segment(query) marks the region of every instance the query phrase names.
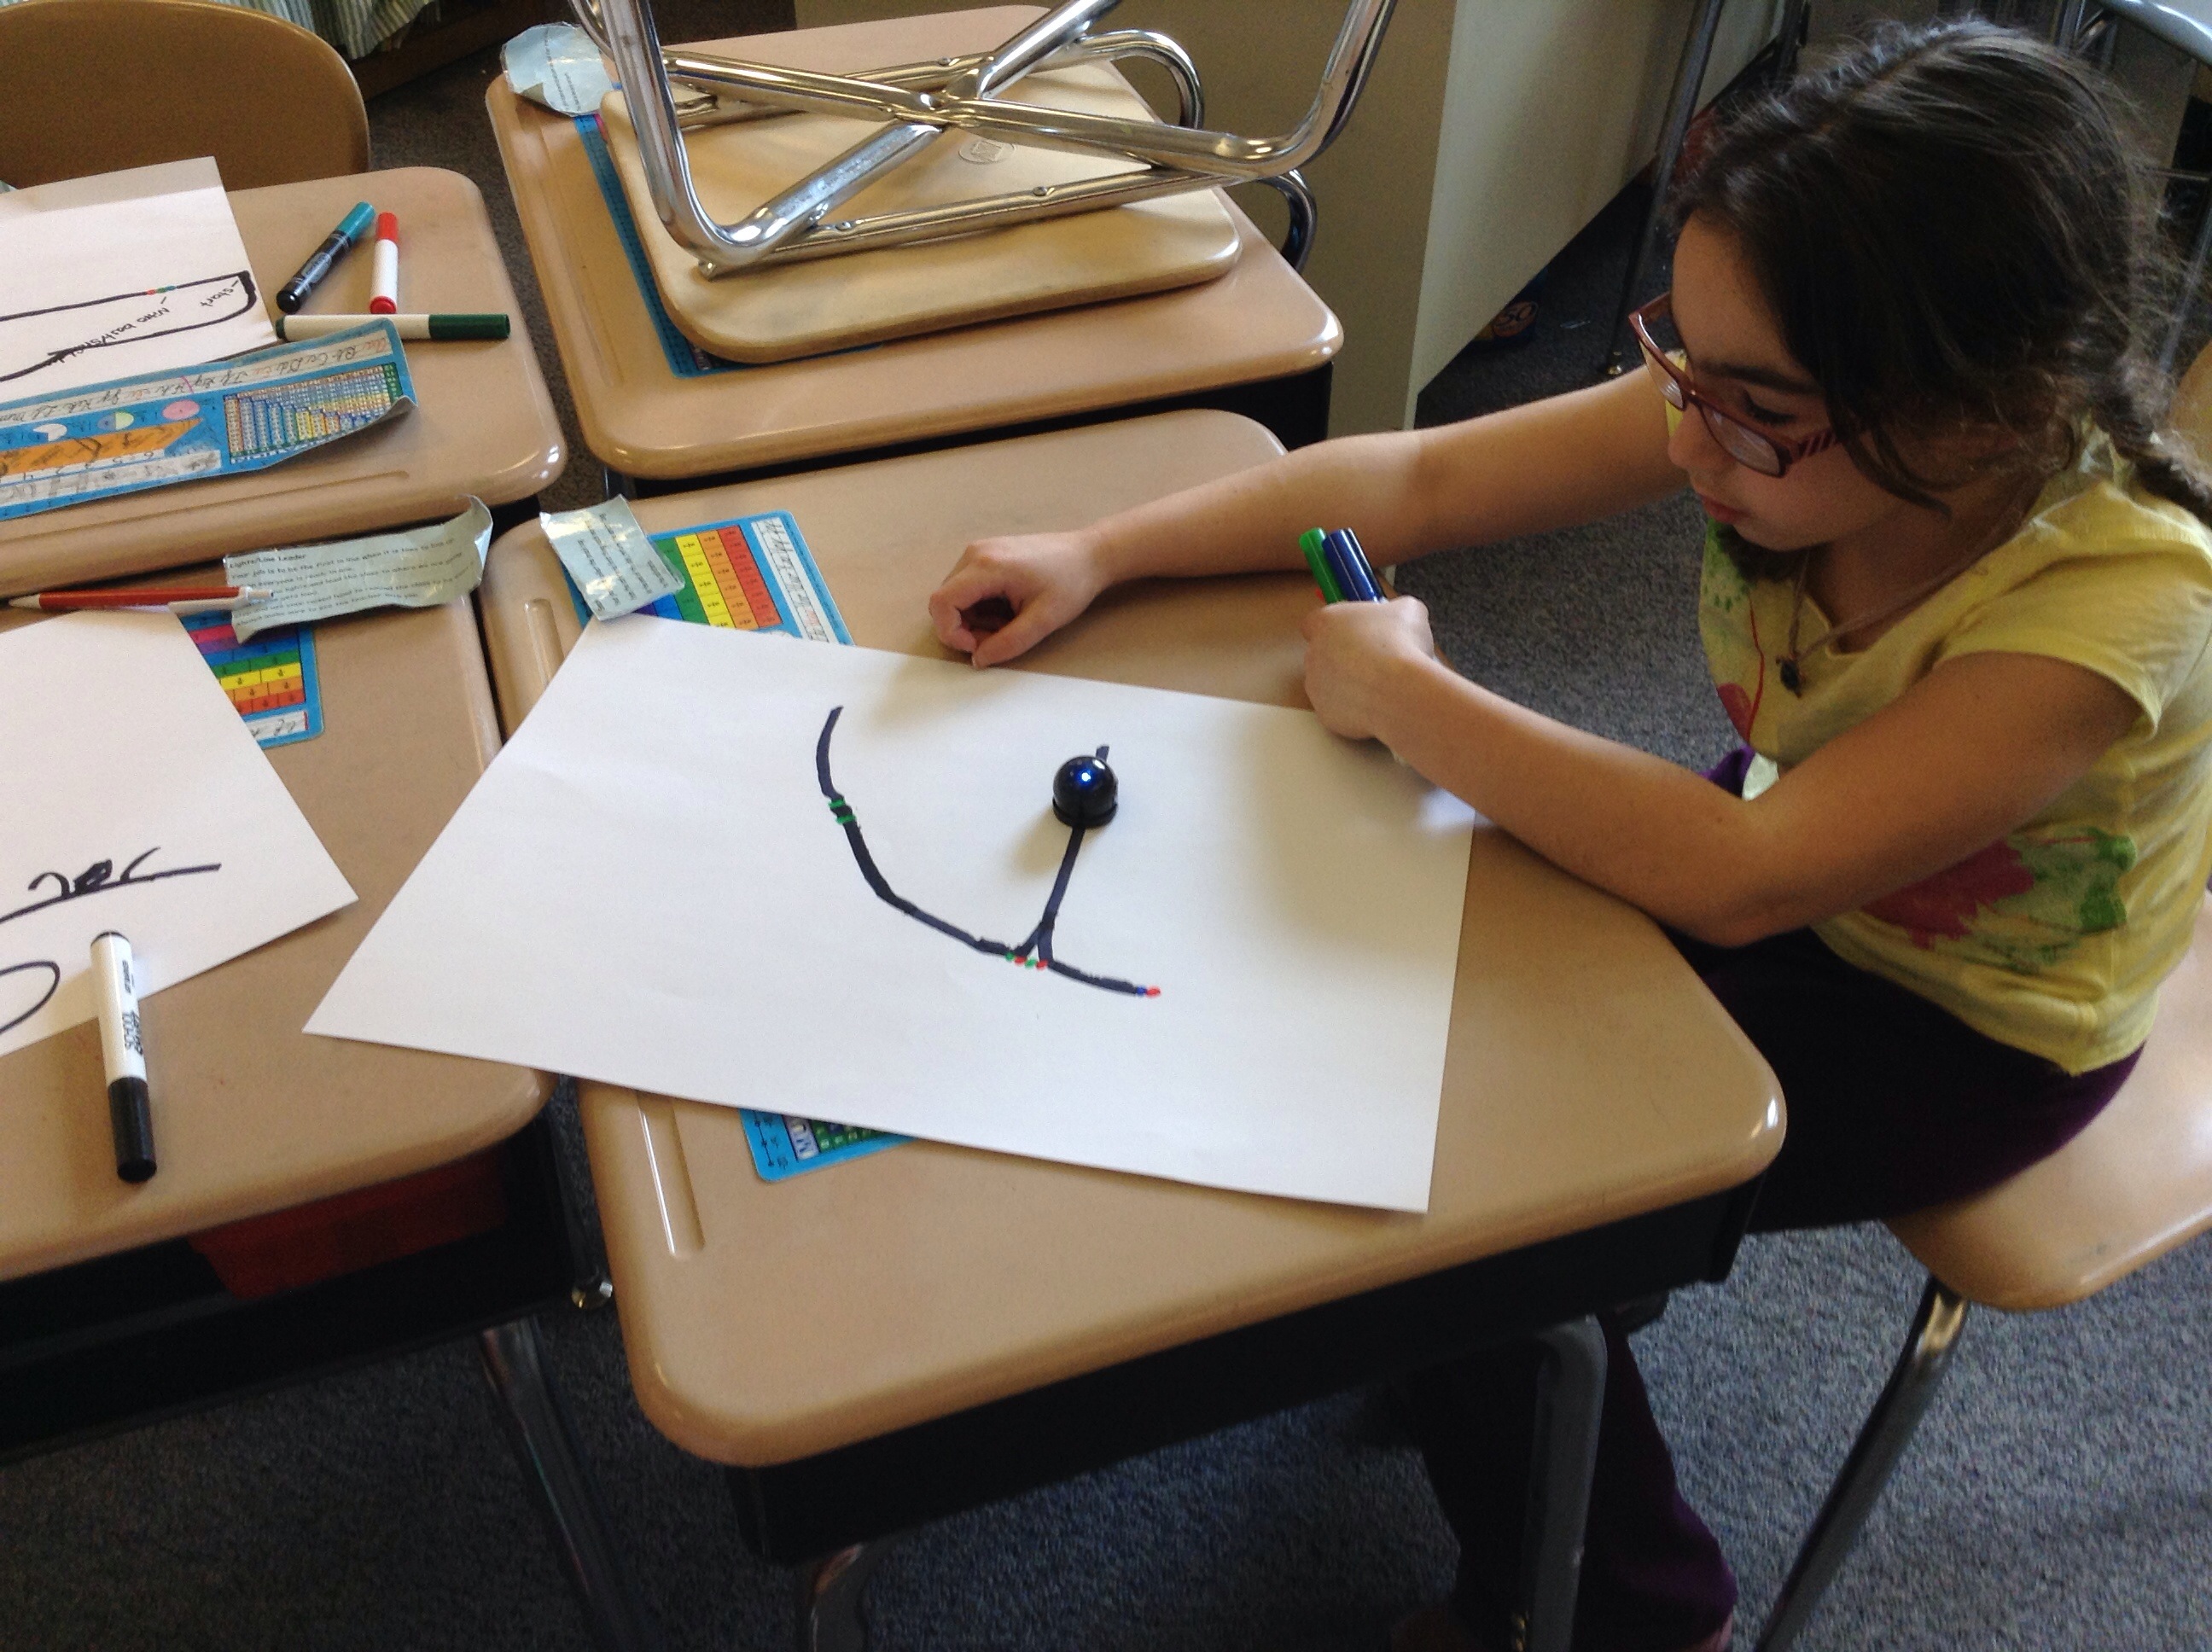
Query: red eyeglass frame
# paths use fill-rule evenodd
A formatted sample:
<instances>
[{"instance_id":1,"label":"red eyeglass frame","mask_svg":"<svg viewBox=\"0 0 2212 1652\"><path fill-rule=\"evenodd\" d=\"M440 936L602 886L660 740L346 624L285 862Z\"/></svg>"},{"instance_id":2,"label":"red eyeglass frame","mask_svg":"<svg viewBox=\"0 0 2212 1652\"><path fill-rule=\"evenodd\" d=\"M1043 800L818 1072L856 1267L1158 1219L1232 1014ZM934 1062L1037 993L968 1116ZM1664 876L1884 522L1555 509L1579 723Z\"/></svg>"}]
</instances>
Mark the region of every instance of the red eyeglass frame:
<instances>
[{"instance_id":1,"label":"red eyeglass frame","mask_svg":"<svg viewBox=\"0 0 2212 1652\"><path fill-rule=\"evenodd\" d=\"M1661 295L1631 314L1630 321L1646 364L1669 404L1684 411L1694 404L1715 440L1732 459L1762 475L1778 478L1785 475L1790 465L1838 445L1840 439L1832 426L1796 440L1783 440L1755 428L1698 391L1687 374L1669 358L1653 338L1649 323L1670 313L1671 291Z\"/></svg>"}]
</instances>

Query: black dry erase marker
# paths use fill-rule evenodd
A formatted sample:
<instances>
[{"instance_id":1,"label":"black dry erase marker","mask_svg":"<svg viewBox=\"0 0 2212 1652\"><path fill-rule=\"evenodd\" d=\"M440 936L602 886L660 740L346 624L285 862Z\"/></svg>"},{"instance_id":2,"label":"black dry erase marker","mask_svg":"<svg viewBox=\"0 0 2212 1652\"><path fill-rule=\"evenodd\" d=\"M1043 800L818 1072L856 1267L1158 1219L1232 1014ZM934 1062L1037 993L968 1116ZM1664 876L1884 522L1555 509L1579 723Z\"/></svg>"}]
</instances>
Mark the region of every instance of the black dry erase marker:
<instances>
[{"instance_id":1,"label":"black dry erase marker","mask_svg":"<svg viewBox=\"0 0 2212 1652\"><path fill-rule=\"evenodd\" d=\"M125 1182L142 1183L155 1172L149 1090L131 948L125 937L108 931L95 938L91 947L91 964L118 1175Z\"/></svg>"},{"instance_id":2,"label":"black dry erase marker","mask_svg":"<svg viewBox=\"0 0 2212 1652\"><path fill-rule=\"evenodd\" d=\"M368 203L359 203L276 295L277 308L289 314L297 310L339 258L366 236L374 220L374 210Z\"/></svg>"}]
</instances>

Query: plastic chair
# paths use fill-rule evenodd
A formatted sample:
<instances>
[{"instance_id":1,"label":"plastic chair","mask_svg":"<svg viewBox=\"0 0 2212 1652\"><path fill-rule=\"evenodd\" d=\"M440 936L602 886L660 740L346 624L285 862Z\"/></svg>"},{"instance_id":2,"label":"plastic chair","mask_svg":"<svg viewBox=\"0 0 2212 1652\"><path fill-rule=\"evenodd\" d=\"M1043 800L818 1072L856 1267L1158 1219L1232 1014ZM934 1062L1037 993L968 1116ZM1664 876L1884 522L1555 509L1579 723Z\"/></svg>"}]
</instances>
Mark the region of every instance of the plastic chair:
<instances>
[{"instance_id":1,"label":"plastic chair","mask_svg":"<svg viewBox=\"0 0 2212 1652\"><path fill-rule=\"evenodd\" d=\"M1930 1273L1904 1350L1799 1552L1758 1643L1759 1652L1783 1652L1802 1631L1851 1546L1944 1374L1972 1303L2017 1313L2059 1307L2091 1295L2212 1227L2212 900L2199 908L2191 949L2164 985L2156 1026L2135 1073L2090 1127L2057 1152L1985 1193L1892 1221L1891 1230ZM2191 376L2203 375L2210 351Z\"/></svg>"},{"instance_id":2,"label":"plastic chair","mask_svg":"<svg viewBox=\"0 0 2212 1652\"><path fill-rule=\"evenodd\" d=\"M335 49L306 29L278 18L209 0L25 0L0 10L0 181L21 188L64 179L203 155L214 155L227 188L235 190L363 172L370 157L365 106L350 70Z\"/></svg>"}]
</instances>

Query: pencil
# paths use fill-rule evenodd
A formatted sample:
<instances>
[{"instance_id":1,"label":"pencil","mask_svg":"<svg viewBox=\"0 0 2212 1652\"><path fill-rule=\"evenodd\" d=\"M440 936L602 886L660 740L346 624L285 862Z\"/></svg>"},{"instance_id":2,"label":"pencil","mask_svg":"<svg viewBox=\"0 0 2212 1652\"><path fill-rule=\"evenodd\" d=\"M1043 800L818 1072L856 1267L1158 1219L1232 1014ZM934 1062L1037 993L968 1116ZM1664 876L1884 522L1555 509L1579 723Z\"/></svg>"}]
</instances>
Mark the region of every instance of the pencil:
<instances>
[{"instance_id":1,"label":"pencil","mask_svg":"<svg viewBox=\"0 0 2212 1652\"><path fill-rule=\"evenodd\" d=\"M274 594L269 591L248 586L212 586L46 592L9 598L9 605L21 609L50 612L166 606L172 612L182 614L228 610Z\"/></svg>"}]
</instances>

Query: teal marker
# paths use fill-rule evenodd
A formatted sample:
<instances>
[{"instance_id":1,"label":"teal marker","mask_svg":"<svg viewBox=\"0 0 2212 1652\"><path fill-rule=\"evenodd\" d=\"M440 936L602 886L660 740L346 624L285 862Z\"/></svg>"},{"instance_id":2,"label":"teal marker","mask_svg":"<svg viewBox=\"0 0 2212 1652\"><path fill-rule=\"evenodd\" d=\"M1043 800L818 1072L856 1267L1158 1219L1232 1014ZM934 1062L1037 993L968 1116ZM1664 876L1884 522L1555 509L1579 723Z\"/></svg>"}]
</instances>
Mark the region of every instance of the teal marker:
<instances>
[{"instance_id":1,"label":"teal marker","mask_svg":"<svg viewBox=\"0 0 2212 1652\"><path fill-rule=\"evenodd\" d=\"M1344 594L1328 561L1325 550L1323 529L1315 528L1305 531L1300 537L1299 544L1316 583L1320 587L1325 603L1333 604L1344 600Z\"/></svg>"},{"instance_id":2,"label":"teal marker","mask_svg":"<svg viewBox=\"0 0 2212 1652\"><path fill-rule=\"evenodd\" d=\"M368 234L374 220L374 211L370 203L359 203L276 295L277 308L288 314L296 311L338 259Z\"/></svg>"}]
</instances>

